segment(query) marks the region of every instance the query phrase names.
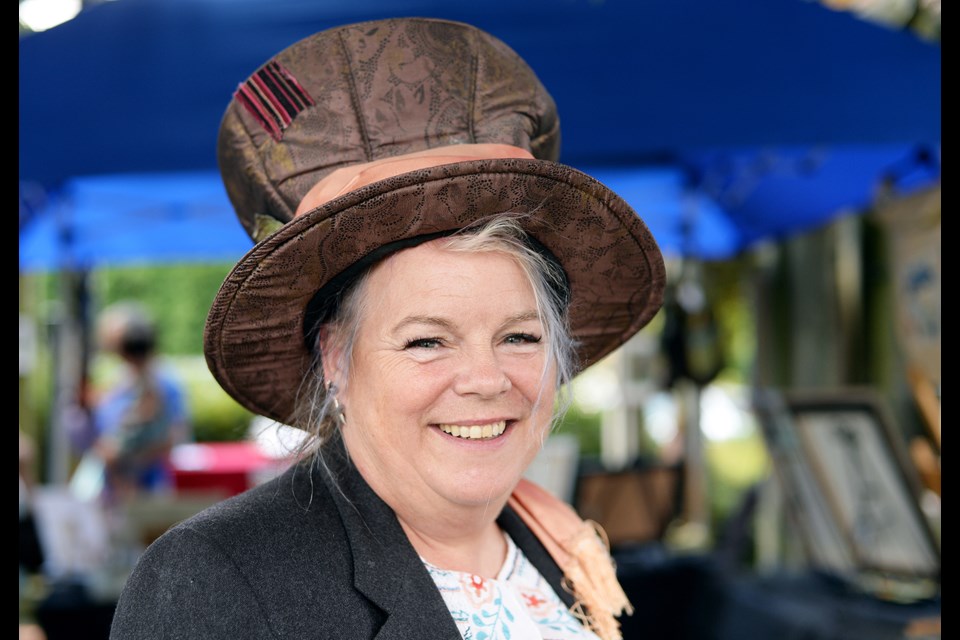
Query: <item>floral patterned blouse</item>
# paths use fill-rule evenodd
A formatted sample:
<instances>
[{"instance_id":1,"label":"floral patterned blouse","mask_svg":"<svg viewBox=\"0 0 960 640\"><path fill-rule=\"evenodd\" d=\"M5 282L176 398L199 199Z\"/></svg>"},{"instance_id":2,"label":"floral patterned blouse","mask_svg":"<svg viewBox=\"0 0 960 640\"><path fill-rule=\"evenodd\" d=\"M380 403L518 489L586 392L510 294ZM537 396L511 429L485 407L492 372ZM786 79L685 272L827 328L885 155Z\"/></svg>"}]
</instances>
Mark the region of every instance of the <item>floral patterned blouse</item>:
<instances>
[{"instance_id":1,"label":"floral patterned blouse","mask_svg":"<svg viewBox=\"0 0 960 640\"><path fill-rule=\"evenodd\" d=\"M424 560L424 564L438 588L464 640L598 640L596 635L584 627L570 612L539 572L529 561L508 535L504 534L508 548L506 559L498 575L492 580L468 573L439 569Z\"/></svg>"}]
</instances>

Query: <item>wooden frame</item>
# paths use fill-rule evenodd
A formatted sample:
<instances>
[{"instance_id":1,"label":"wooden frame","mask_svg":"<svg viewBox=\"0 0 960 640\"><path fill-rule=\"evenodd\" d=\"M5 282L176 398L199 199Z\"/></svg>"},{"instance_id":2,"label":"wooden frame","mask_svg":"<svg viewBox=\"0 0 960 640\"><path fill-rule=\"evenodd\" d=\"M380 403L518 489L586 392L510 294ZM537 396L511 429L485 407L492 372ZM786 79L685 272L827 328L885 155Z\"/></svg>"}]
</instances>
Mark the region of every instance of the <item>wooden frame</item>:
<instances>
[{"instance_id":1,"label":"wooden frame","mask_svg":"<svg viewBox=\"0 0 960 640\"><path fill-rule=\"evenodd\" d=\"M789 508L814 565L845 576L881 575L909 579L933 579L940 582L940 550L930 525L919 506L920 486L902 437L894 430L894 423L877 394L867 389L841 389L822 392L763 393L758 396L757 407L778 476L786 489Z\"/></svg>"}]
</instances>

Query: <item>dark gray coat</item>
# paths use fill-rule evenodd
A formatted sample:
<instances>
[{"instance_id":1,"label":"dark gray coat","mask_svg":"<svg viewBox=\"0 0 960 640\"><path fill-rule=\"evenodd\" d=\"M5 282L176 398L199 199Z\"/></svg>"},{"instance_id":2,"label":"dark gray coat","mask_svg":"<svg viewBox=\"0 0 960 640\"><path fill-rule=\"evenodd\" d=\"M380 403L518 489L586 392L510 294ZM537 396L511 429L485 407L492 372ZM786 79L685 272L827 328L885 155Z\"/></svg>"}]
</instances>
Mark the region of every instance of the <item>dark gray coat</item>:
<instances>
[{"instance_id":1,"label":"dark gray coat","mask_svg":"<svg viewBox=\"0 0 960 640\"><path fill-rule=\"evenodd\" d=\"M295 639L460 640L460 634L434 584L393 513L345 459L340 448L335 447L325 455L338 481L339 491L325 471L305 462L293 467L277 479L221 503L172 528L149 547L139 561L120 598L112 625L111 640L280 638ZM569 606L570 596L560 587L561 571L515 513L507 507L498 521Z\"/></svg>"}]
</instances>

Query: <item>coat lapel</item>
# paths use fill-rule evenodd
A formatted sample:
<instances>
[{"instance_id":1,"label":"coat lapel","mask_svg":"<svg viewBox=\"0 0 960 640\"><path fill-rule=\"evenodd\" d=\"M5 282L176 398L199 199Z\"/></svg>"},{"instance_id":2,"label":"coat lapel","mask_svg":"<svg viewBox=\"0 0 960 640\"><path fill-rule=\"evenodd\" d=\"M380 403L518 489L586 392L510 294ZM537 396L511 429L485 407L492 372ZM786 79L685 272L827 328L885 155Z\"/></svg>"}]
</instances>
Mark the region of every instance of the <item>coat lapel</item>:
<instances>
[{"instance_id":1,"label":"coat lapel","mask_svg":"<svg viewBox=\"0 0 960 640\"><path fill-rule=\"evenodd\" d=\"M439 640L461 640L460 634L435 584L408 540L393 512L372 490L348 460L341 442L336 447L333 442L324 453L332 474L321 473L335 502L345 528L354 565L354 587L385 614L385 622L376 636L376 640L408 640L412 638L428 638Z\"/></svg>"}]
</instances>

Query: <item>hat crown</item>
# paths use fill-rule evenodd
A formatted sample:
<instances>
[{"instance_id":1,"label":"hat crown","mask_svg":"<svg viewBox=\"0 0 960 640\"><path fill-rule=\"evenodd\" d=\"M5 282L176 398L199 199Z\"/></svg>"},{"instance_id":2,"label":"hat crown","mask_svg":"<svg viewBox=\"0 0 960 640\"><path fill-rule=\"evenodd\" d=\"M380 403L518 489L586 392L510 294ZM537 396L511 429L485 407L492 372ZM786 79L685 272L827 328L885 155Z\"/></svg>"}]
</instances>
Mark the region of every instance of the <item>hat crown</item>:
<instances>
[{"instance_id":1,"label":"hat crown","mask_svg":"<svg viewBox=\"0 0 960 640\"><path fill-rule=\"evenodd\" d=\"M426 18L396 18L349 25L319 32L283 50L240 85L222 120L218 144L218 160L227 192L245 229L256 240L265 219L285 223L292 219L302 197L321 179L338 168L449 145L499 142L528 150L538 159L556 160L559 152L559 124L554 101L527 64L503 42L469 24Z\"/></svg>"}]
</instances>

